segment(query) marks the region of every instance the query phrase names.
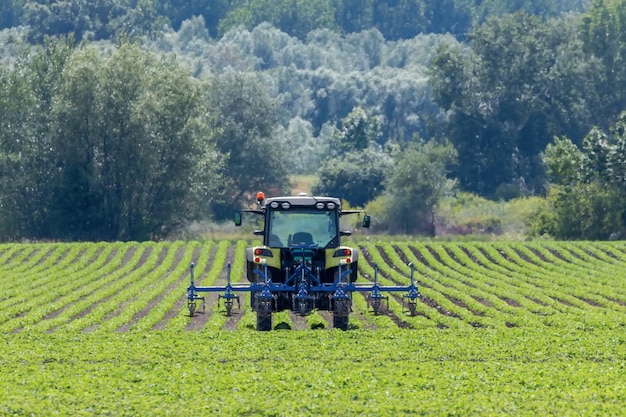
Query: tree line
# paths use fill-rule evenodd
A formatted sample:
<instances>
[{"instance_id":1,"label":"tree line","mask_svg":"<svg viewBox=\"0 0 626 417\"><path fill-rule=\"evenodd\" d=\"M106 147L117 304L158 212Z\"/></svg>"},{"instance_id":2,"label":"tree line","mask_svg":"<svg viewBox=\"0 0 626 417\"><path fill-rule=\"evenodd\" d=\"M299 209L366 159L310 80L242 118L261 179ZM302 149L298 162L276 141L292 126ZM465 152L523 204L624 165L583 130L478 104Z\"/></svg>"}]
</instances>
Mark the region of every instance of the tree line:
<instances>
[{"instance_id":1,"label":"tree line","mask_svg":"<svg viewBox=\"0 0 626 417\"><path fill-rule=\"evenodd\" d=\"M283 189L287 178L285 162L259 157L277 146L271 140L273 106L259 85L245 76L224 75L205 82L193 78L170 56L157 56L130 42L121 43L107 56L92 47L77 47L71 38L47 41L45 46L16 61L11 69L0 69L0 227L2 238L45 238L93 240L142 240L162 237L189 221L208 217L221 206L241 202L241 193L263 186Z\"/></svg>"},{"instance_id":2,"label":"tree line","mask_svg":"<svg viewBox=\"0 0 626 417\"><path fill-rule=\"evenodd\" d=\"M78 40L85 38L93 40L112 39L123 33L129 36L144 35L160 31L165 24L177 30L184 21L195 16L202 16L212 37L218 37L241 25L249 30L266 21L286 34L303 39L312 31L318 29L328 29L347 34L375 28L388 40L410 39L421 33L451 33L460 38L472 30L473 25L482 23L487 16L498 15L520 11L543 17L553 17L568 11L583 11L585 0L531 0L527 1L485 0L479 2L467 0L263 0L213 0L209 2L182 0L5 0L0 5L0 29L24 25L30 26L30 39L42 40L45 35L60 35L72 32Z\"/></svg>"},{"instance_id":3,"label":"tree line","mask_svg":"<svg viewBox=\"0 0 626 417\"><path fill-rule=\"evenodd\" d=\"M0 31L5 64L0 71L0 219L3 238L140 239L163 236L193 219L225 219L258 189L286 192L290 173L317 173L316 193L343 196L351 205L368 206L388 231L434 234L434 214L440 197L464 190L497 200L546 194L553 210L537 219L533 231L554 236L606 238L624 234L624 197L610 169L588 163L585 176L569 177L565 184L555 176L553 145L575 160L587 160L563 144L568 143L588 156L593 138L602 137L602 151L613 156L620 148L620 113L624 110L623 29L624 0L595 1L581 14L561 14L578 6L571 2L490 2L480 3L494 8L484 16L471 7L471 22L482 22L462 35L424 34L406 38L384 32L377 24L354 34L341 25L313 28L304 36L287 30L278 23L239 22L234 29L219 31L239 9L241 18L292 9L291 18L298 20L293 7L321 7L326 2L286 2L271 10L262 2L234 2L218 23L201 16L181 21L179 27L113 41L80 42L72 37L49 40L32 49L33 33L15 28ZM133 2L133 6L163 17L155 2ZM361 13L347 14L368 22L368 2L363 2ZM588 213L585 227L571 215L578 211ZM410 8L420 2L396 1L392 7ZM39 2L38 6L54 8L65 2ZM127 3L101 0L102 8ZM26 7L28 1L9 3Z\"/></svg>"}]
</instances>

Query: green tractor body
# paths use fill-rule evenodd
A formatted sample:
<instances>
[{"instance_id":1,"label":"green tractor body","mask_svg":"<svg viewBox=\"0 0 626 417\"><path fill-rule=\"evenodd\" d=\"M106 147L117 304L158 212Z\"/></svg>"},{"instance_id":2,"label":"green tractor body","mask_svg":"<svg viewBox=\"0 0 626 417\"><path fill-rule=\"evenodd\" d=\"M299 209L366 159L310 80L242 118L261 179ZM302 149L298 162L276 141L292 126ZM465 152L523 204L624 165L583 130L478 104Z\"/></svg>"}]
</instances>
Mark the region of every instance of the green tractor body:
<instances>
[{"instance_id":1,"label":"green tractor body","mask_svg":"<svg viewBox=\"0 0 626 417\"><path fill-rule=\"evenodd\" d=\"M359 249L341 245L341 236L350 236L351 232L340 230L342 215L360 213L360 210L341 211L341 202L338 198L301 195L263 199L258 198L260 209L244 211L263 216L263 229L253 232L263 238L263 245L246 248L246 275L248 280L253 283L268 279L275 284L286 284L303 261L319 284L332 284L339 279L340 267L342 271L351 271L344 279L350 282L357 281ZM329 310L333 307L328 293L314 294L307 312L312 309ZM276 311L294 308L293 296L294 292L285 291L276 293ZM369 216L364 216L363 227L369 227ZM239 212L234 223L241 224L241 216ZM267 278L254 271L266 271ZM252 302L254 307L255 298L253 293Z\"/></svg>"}]
</instances>

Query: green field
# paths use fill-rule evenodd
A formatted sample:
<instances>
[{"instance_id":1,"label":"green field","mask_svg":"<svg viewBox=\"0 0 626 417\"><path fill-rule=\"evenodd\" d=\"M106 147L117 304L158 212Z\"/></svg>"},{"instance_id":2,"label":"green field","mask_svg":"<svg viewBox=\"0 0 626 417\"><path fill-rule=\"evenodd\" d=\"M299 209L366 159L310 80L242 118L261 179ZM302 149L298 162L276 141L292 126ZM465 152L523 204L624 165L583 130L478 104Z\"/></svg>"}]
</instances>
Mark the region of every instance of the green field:
<instances>
[{"instance_id":1,"label":"green field","mask_svg":"<svg viewBox=\"0 0 626 417\"><path fill-rule=\"evenodd\" d=\"M414 318L403 309L401 298L390 297L389 310L374 316L362 295L355 295L349 332L329 328L333 318L322 311L303 318L286 312L275 314L276 330L268 333L254 331L255 317L245 297L237 313L227 318L215 295L208 298L205 313L188 318L185 296L190 261L196 263L196 281L201 285L226 282L226 264L231 264L234 281L242 280L245 242L222 242L205 242L29 244L0 244L0 330L4 342L0 354L0 415L277 415L623 415L626 411L626 242L574 242L562 243L362 243L359 266L363 282L371 278L377 263L381 283L408 284L410 269L407 264L413 261L422 297Z\"/></svg>"}]
</instances>

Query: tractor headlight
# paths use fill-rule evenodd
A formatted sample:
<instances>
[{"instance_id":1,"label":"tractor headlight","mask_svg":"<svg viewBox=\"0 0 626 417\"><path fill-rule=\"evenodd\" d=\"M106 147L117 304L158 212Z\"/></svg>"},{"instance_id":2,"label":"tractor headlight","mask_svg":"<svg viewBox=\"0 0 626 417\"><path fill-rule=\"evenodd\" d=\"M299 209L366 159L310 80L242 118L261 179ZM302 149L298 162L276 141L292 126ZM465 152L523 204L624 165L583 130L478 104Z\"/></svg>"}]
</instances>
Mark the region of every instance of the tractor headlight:
<instances>
[{"instance_id":1,"label":"tractor headlight","mask_svg":"<svg viewBox=\"0 0 626 417\"><path fill-rule=\"evenodd\" d=\"M262 264L266 263L266 259L264 258L272 258L273 256L271 250L267 248L258 247L254 249L254 260L253 258L254 263L258 264Z\"/></svg>"},{"instance_id":2,"label":"tractor headlight","mask_svg":"<svg viewBox=\"0 0 626 417\"><path fill-rule=\"evenodd\" d=\"M254 251L254 255L257 256L273 257L273 255L270 249L264 248L255 248Z\"/></svg>"},{"instance_id":3,"label":"tractor headlight","mask_svg":"<svg viewBox=\"0 0 626 417\"><path fill-rule=\"evenodd\" d=\"M352 263L351 254L352 256L352 249L348 248L341 248L334 251L333 257L338 258L336 257L346 258L339 261L340 264L348 264Z\"/></svg>"},{"instance_id":4,"label":"tractor headlight","mask_svg":"<svg viewBox=\"0 0 626 417\"><path fill-rule=\"evenodd\" d=\"M333 257L342 257L351 256L352 252L351 249L345 248L343 249L339 249L334 252Z\"/></svg>"}]
</instances>

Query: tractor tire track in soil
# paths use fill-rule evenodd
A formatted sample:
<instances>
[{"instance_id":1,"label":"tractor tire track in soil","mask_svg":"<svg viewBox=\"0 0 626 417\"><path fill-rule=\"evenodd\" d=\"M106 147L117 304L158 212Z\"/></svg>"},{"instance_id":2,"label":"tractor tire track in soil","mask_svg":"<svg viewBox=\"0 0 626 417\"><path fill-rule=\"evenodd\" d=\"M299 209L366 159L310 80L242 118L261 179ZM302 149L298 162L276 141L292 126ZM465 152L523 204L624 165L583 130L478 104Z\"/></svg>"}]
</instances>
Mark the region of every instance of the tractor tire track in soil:
<instances>
[{"instance_id":1,"label":"tractor tire track in soil","mask_svg":"<svg viewBox=\"0 0 626 417\"><path fill-rule=\"evenodd\" d=\"M305 316L302 316L291 311L290 310L289 314L291 322L291 326L292 330L307 330L309 327L308 323Z\"/></svg>"}]
</instances>

